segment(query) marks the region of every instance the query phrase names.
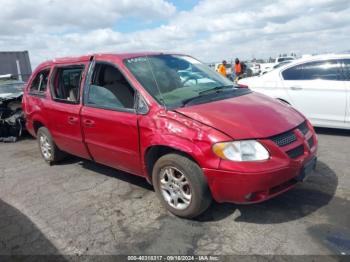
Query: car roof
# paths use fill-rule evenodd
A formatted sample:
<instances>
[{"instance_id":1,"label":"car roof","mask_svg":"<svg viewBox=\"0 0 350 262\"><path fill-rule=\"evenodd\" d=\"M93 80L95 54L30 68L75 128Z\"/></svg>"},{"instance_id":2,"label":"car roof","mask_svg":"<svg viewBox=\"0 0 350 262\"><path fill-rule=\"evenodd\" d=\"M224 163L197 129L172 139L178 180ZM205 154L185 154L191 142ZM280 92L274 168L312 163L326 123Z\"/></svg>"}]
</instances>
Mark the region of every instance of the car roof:
<instances>
[{"instance_id":1,"label":"car roof","mask_svg":"<svg viewBox=\"0 0 350 262\"><path fill-rule=\"evenodd\" d=\"M283 58L284 60L285 58L292 59L297 59L293 56L279 56L281 57L277 57L277 59Z\"/></svg>"},{"instance_id":2,"label":"car roof","mask_svg":"<svg viewBox=\"0 0 350 262\"><path fill-rule=\"evenodd\" d=\"M287 63L283 65L278 68L276 68L277 71L281 71L287 68L293 67L293 66L307 62L317 61L331 59L350 59L350 54L324 54L322 55L318 55L310 56L293 60L289 63Z\"/></svg>"},{"instance_id":3,"label":"car roof","mask_svg":"<svg viewBox=\"0 0 350 262\"><path fill-rule=\"evenodd\" d=\"M153 52L134 52L132 53L97 53L80 56L65 57L52 59L44 62L39 65L38 68L40 67L40 68L54 64L76 63L79 62L84 61L88 61L95 57L109 59L113 58L117 58L121 60L133 58L142 56L153 55L170 54L183 55L179 53L175 53Z\"/></svg>"},{"instance_id":4,"label":"car roof","mask_svg":"<svg viewBox=\"0 0 350 262\"><path fill-rule=\"evenodd\" d=\"M304 62L317 60L334 59L339 59L350 58L350 54L321 54L323 55L318 55L303 57L305 58L296 59L293 63L297 61L300 62Z\"/></svg>"}]
</instances>

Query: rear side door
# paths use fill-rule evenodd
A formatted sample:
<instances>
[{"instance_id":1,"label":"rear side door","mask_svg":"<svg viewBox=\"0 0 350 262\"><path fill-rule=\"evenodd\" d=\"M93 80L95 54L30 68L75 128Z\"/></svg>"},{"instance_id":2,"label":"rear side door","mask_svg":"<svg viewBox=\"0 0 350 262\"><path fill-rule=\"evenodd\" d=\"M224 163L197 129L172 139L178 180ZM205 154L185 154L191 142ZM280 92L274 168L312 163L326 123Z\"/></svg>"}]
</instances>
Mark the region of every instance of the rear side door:
<instances>
[{"instance_id":1,"label":"rear side door","mask_svg":"<svg viewBox=\"0 0 350 262\"><path fill-rule=\"evenodd\" d=\"M331 60L313 61L297 65L282 71L283 83L291 99L292 105L304 114L313 124L323 126L336 127L340 127L344 125L347 99L347 93L346 86L342 78L341 65L337 59L333 59Z\"/></svg>"},{"instance_id":2,"label":"rear side door","mask_svg":"<svg viewBox=\"0 0 350 262\"><path fill-rule=\"evenodd\" d=\"M46 105L50 102L47 99L47 87L51 70L51 66L48 66L39 70L35 75L29 82L27 88L26 93L23 97L23 109L26 115L26 125L27 129L31 134L35 136L35 133L33 123L34 120L39 119L42 121L42 119L48 119L47 115L47 111L45 109Z\"/></svg>"},{"instance_id":3,"label":"rear side door","mask_svg":"<svg viewBox=\"0 0 350 262\"><path fill-rule=\"evenodd\" d=\"M63 151L85 158L89 159L90 157L86 148L83 142L82 130L80 116L80 112L82 105L80 95L84 81L89 61L72 64L64 64L56 65L52 74L50 86L52 101L47 107L50 122L49 129L57 146Z\"/></svg>"},{"instance_id":4,"label":"rear side door","mask_svg":"<svg viewBox=\"0 0 350 262\"><path fill-rule=\"evenodd\" d=\"M135 108L135 91L121 72L114 64L97 59L94 64L88 84L84 93L84 106L81 113L83 129L87 146L94 160L100 163L119 169L138 175L142 175L139 148L138 117Z\"/></svg>"}]
</instances>

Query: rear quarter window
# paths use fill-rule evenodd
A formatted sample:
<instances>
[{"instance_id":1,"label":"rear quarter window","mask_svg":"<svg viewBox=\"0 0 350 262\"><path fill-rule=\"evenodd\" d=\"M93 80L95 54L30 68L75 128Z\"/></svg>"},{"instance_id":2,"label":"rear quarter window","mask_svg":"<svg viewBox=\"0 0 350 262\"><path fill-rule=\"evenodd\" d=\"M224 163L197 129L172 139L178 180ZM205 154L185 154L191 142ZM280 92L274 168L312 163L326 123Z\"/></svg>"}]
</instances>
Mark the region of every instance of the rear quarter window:
<instances>
[{"instance_id":1,"label":"rear quarter window","mask_svg":"<svg viewBox=\"0 0 350 262\"><path fill-rule=\"evenodd\" d=\"M41 71L36 75L29 88L29 93L33 95L41 95L45 93L47 88L48 81L50 72L50 69L45 69Z\"/></svg>"}]
</instances>

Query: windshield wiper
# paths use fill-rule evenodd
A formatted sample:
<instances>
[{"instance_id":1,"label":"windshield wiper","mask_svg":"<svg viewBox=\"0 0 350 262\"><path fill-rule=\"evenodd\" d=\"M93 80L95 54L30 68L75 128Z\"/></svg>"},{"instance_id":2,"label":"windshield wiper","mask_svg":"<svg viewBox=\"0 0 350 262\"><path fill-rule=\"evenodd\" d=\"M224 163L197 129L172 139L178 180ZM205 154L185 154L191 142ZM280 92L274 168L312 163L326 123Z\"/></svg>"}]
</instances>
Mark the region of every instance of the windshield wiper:
<instances>
[{"instance_id":1,"label":"windshield wiper","mask_svg":"<svg viewBox=\"0 0 350 262\"><path fill-rule=\"evenodd\" d=\"M205 95L201 95L186 99L182 101L182 106L184 107L189 104L191 103L195 100L200 99L207 96L207 94Z\"/></svg>"},{"instance_id":2,"label":"windshield wiper","mask_svg":"<svg viewBox=\"0 0 350 262\"><path fill-rule=\"evenodd\" d=\"M224 85L222 86L218 86L214 88L212 88L199 92L199 95L210 93L214 92L215 93L224 89L231 88L233 88L233 85Z\"/></svg>"},{"instance_id":3,"label":"windshield wiper","mask_svg":"<svg viewBox=\"0 0 350 262\"><path fill-rule=\"evenodd\" d=\"M191 98L185 99L187 100L182 101L182 106L185 106L191 103L195 100L201 99L205 97L209 97L207 96L213 93L214 94L222 93L220 92L224 89L231 88L229 89L233 88L233 85L226 85L224 86L217 86L217 87L205 90L198 93L198 96L196 96Z\"/></svg>"}]
</instances>

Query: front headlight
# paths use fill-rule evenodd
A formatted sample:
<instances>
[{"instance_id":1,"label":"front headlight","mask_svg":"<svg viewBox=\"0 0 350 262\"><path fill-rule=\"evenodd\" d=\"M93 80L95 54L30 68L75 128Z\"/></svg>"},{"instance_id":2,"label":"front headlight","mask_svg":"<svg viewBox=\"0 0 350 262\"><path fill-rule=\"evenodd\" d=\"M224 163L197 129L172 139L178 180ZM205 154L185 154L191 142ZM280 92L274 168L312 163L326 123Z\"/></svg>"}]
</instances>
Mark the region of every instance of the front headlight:
<instances>
[{"instance_id":1,"label":"front headlight","mask_svg":"<svg viewBox=\"0 0 350 262\"><path fill-rule=\"evenodd\" d=\"M255 140L244 140L240 141L226 142L218 143L214 144L213 149L214 153L221 158L234 161L254 161L265 160L269 158L269 153L262 144Z\"/></svg>"}]
</instances>

